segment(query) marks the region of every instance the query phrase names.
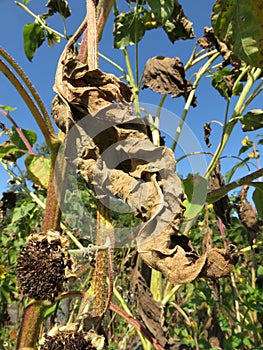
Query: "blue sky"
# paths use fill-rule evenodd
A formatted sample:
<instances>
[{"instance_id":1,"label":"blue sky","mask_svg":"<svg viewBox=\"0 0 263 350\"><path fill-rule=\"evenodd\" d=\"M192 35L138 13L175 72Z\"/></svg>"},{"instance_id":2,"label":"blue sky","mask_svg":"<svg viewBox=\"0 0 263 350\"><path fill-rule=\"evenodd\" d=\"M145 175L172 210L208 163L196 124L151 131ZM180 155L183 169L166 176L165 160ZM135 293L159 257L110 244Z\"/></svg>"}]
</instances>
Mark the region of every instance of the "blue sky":
<instances>
[{"instance_id":1,"label":"blue sky","mask_svg":"<svg viewBox=\"0 0 263 350\"><path fill-rule=\"evenodd\" d=\"M22 33L24 25L35 21L31 16L15 4L13 0L0 0L0 45L11 54L24 70L35 86L49 111L54 94L53 87L55 73L57 62L65 44L63 40L54 47L48 47L46 41L36 53L32 63L28 61L24 53ZM218 92L211 88L210 80L204 77L197 91L198 108L191 108L186 120L188 132L181 141L182 147L195 151L197 144L193 141L195 137L199 142L199 148L208 151L203 139L203 124L214 119L224 121L225 102ZM186 63L195 44L195 39L186 41L179 41L174 44L170 43L166 35L161 29L148 31L139 46L140 75L148 58L159 55L173 57L177 56L181 58L182 62ZM12 116L20 127L34 130L38 132L38 128L33 118L24 103L6 78L1 73L0 80L0 104L17 107ZM204 26L210 26L210 14L214 2L210 0L201 0L197 1L181 0L185 13L194 25L196 38L202 36ZM168 96L164 106L169 112L163 114L161 128L171 136L174 135L179 117L183 111L184 103L183 99L173 99ZM113 16L111 15L105 29L99 48L100 52L117 62L121 66L125 67L122 51L113 49L113 39L112 35L113 23ZM68 34L72 34L82 21L85 16L85 1L68 0L73 15L66 20ZM239 125L224 153L226 155L237 155L241 142L245 135L240 132ZM141 102L155 105L159 103L161 96L148 90L142 91ZM39 0L31 0L28 4L29 8L36 14L46 12L45 1ZM221 134L220 126L213 123L212 145L210 152L214 151ZM63 31L62 22L60 16L56 15L48 20L48 24L59 31ZM100 59L100 68L105 71L120 76L120 72L104 61ZM6 182L9 178L4 170L0 167L0 194L6 187ZM197 157L195 160L191 159L192 164L199 173L204 172L204 164ZM179 173L189 172L189 165L186 161L178 164ZM227 169L236 162L230 160L223 160L222 169ZM134 56L134 46L129 49L132 61ZM0 120L10 127L10 125L0 114ZM258 100L252 107L257 108L261 107ZM182 151L178 150L175 158L181 157ZM193 72L187 72L188 80ZM38 142L43 140L40 134ZM242 171L236 174L242 176ZM123 5L124 1L118 1ZM169 144L169 137L166 138Z\"/></svg>"}]
</instances>

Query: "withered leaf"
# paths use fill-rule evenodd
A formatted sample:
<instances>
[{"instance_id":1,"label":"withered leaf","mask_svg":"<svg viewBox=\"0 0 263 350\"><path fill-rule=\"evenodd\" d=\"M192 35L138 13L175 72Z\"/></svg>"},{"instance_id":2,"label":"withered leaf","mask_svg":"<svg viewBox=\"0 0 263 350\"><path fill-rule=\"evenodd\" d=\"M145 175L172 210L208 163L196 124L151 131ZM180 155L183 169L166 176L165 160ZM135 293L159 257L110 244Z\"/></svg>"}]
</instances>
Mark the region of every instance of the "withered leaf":
<instances>
[{"instance_id":1,"label":"withered leaf","mask_svg":"<svg viewBox=\"0 0 263 350\"><path fill-rule=\"evenodd\" d=\"M231 220L230 215L231 209L230 202L227 194L217 201L213 203L213 207L216 214L222 221L224 225L228 228L230 228L231 224ZM220 163L218 162L210 177L210 191L215 190L223 186L224 184L224 180L222 175L220 171Z\"/></svg>"},{"instance_id":2,"label":"withered leaf","mask_svg":"<svg viewBox=\"0 0 263 350\"><path fill-rule=\"evenodd\" d=\"M210 137L212 128L211 127L211 123L209 122L207 123L205 123L204 126L204 139L206 144L208 148L211 147Z\"/></svg>"},{"instance_id":3,"label":"withered leaf","mask_svg":"<svg viewBox=\"0 0 263 350\"><path fill-rule=\"evenodd\" d=\"M183 96L186 101L189 94L192 89L192 84L185 79L185 74L184 67L181 61L178 57L173 58L158 56L148 60L146 63L143 74L143 88L149 88L156 92L163 94L171 94L173 98ZM191 105L196 108L197 102L198 101L194 98Z\"/></svg>"},{"instance_id":4,"label":"withered leaf","mask_svg":"<svg viewBox=\"0 0 263 350\"><path fill-rule=\"evenodd\" d=\"M257 219L255 210L254 209L250 203L247 198L247 193L249 188L250 187L246 185L242 187L242 188L239 195L238 208L238 214L239 218L244 226L246 227L248 234L248 236L249 244L252 245L259 232L259 224Z\"/></svg>"},{"instance_id":5,"label":"withered leaf","mask_svg":"<svg viewBox=\"0 0 263 350\"><path fill-rule=\"evenodd\" d=\"M135 304L136 316L145 326L150 332L157 340L160 345L165 349L170 350L188 349L188 347L184 347L181 343L170 337L169 333L164 317L164 309L162 303L158 301L154 300L151 292L143 276L142 269L142 262L140 258L137 258L136 266L132 269L131 282L131 288L133 291L135 296L134 299Z\"/></svg>"},{"instance_id":6,"label":"withered leaf","mask_svg":"<svg viewBox=\"0 0 263 350\"><path fill-rule=\"evenodd\" d=\"M205 264L200 274L201 277L205 277L209 278L216 279L228 276L232 271L237 261L237 257L235 253L235 245L230 245L227 249L223 249L213 248L207 251L207 259Z\"/></svg>"},{"instance_id":7,"label":"withered leaf","mask_svg":"<svg viewBox=\"0 0 263 350\"><path fill-rule=\"evenodd\" d=\"M224 42L219 41L217 37L215 36L213 28L205 27L204 29L204 33L203 37L199 38L197 41L202 48L206 49L211 50L215 48L220 53L224 60L223 66L225 66L230 63L234 64L235 66L240 65L240 59L237 58Z\"/></svg>"}]
</instances>

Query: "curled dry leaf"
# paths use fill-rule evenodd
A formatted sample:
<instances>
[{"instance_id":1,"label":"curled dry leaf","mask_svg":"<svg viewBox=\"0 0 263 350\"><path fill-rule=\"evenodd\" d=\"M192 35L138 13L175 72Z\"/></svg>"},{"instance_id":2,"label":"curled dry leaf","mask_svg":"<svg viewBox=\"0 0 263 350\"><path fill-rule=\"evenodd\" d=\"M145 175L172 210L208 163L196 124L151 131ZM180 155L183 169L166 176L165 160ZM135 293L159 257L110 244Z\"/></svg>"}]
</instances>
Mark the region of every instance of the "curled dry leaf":
<instances>
[{"instance_id":1,"label":"curled dry leaf","mask_svg":"<svg viewBox=\"0 0 263 350\"><path fill-rule=\"evenodd\" d=\"M159 270L173 283L183 283L188 282L199 276L208 261L207 257L209 252L200 257L194 252L187 237L178 235L184 211L183 201L185 197L179 177L175 173L176 164L173 153L169 148L161 146L155 146L147 135L147 126L145 121L135 115L129 103L132 99L130 88L112 75L108 75L98 70L89 71L88 66L78 61L69 49L63 53L57 72L55 87L59 97L55 98L53 106L53 115L59 127L67 133L66 159L76 167L76 171L92 186L95 195L100 201L109 196L121 199L128 204L134 214L142 220L142 224L134 231L138 252L148 265ZM178 82L170 93L187 95L189 85L184 78L184 70L178 59L164 59L168 66L161 66L164 72L170 69L168 82L172 75L177 77L172 80ZM115 244L123 245L123 241L115 240Z\"/></svg>"},{"instance_id":2,"label":"curled dry leaf","mask_svg":"<svg viewBox=\"0 0 263 350\"><path fill-rule=\"evenodd\" d=\"M217 37L215 36L213 28L205 27L204 29L204 33L203 37L199 38L197 41L202 48L206 49L211 50L215 48L220 53L224 60L223 66L227 65L229 63L234 63L240 65L240 59L237 58L224 42L219 41Z\"/></svg>"},{"instance_id":3,"label":"curled dry leaf","mask_svg":"<svg viewBox=\"0 0 263 350\"><path fill-rule=\"evenodd\" d=\"M203 127L204 129L204 140L208 148L212 147L211 146L210 137L212 129L211 127L211 123L209 122L207 123L205 123Z\"/></svg>"},{"instance_id":4,"label":"curled dry leaf","mask_svg":"<svg viewBox=\"0 0 263 350\"><path fill-rule=\"evenodd\" d=\"M231 210L230 202L227 194L217 201L213 203L213 207L216 214L222 221L224 225L228 228L230 228L231 222L230 214ZM224 186L224 180L222 175L220 171L220 163L218 162L210 177L210 191L215 190L223 186Z\"/></svg>"},{"instance_id":5,"label":"curled dry leaf","mask_svg":"<svg viewBox=\"0 0 263 350\"><path fill-rule=\"evenodd\" d=\"M255 210L254 209L250 203L247 198L247 194L249 187L250 186L245 185L240 192L239 196L238 209L238 214L240 219L242 223L246 228L248 233L248 236L249 244L254 244L254 241L257 236L259 232L259 224L257 219Z\"/></svg>"},{"instance_id":6,"label":"curled dry leaf","mask_svg":"<svg viewBox=\"0 0 263 350\"><path fill-rule=\"evenodd\" d=\"M192 89L192 84L185 79L185 73L183 64L178 57L173 58L158 56L148 60L146 63L143 74L143 88L149 88L156 92L163 94L171 94L173 98L183 96L187 100L188 96ZM197 100L198 99L194 98L191 104L193 107L197 107Z\"/></svg>"}]
</instances>

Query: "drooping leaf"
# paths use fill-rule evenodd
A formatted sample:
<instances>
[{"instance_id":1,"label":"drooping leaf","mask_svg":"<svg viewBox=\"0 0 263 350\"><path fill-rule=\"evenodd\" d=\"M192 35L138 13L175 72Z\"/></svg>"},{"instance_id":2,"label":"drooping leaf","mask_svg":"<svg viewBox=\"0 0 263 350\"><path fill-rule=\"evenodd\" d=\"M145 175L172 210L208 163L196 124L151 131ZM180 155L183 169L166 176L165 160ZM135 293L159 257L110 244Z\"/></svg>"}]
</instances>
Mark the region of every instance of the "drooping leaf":
<instances>
[{"instance_id":1,"label":"drooping leaf","mask_svg":"<svg viewBox=\"0 0 263 350\"><path fill-rule=\"evenodd\" d=\"M258 215L262 220L263 218L263 200L262 202L263 194L263 182L262 184L258 184L262 186L257 186L252 195L252 198L255 204Z\"/></svg>"},{"instance_id":2,"label":"drooping leaf","mask_svg":"<svg viewBox=\"0 0 263 350\"><path fill-rule=\"evenodd\" d=\"M15 127L12 126L9 130L9 133L10 139L18 149L24 150L26 151L28 150L27 147L21 138L17 131ZM33 130L29 130L21 129L22 132L25 137L30 145L33 147L37 140L37 135Z\"/></svg>"},{"instance_id":3,"label":"drooping leaf","mask_svg":"<svg viewBox=\"0 0 263 350\"><path fill-rule=\"evenodd\" d=\"M0 109L8 111L12 111L16 110L16 108L6 105L1 105L0 103Z\"/></svg>"},{"instance_id":4,"label":"drooping leaf","mask_svg":"<svg viewBox=\"0 0 263 350\"><path fill-rule=\"evenodd\" d=\"M177 0L174 0L174 7L173 11L171 15L164 24L163 28L168 36L169 39L173 44L176 40L181 39L192 39L195 37L193 28L192 24L187 18L184 13L182 6L179 4Z\"/></svg>"},{"instance_id":5,"label":"drooping leaf","mask_svg":"<svg viewBox=\"0 0 263 350\"><path fill-rule=\"evenodd\" d=\"M263 127L263 110L259 109L255 109L248 112L240 119L240 121L242 125L242 130L245 132L249 131L253 131L259 129Z\"/></svg>"},{"instance_id":6,"label":"drooping leaf","mask_svg":"<svg viewBox=\"0 0 263 350\"><path fill-rule=\"evenodd\" d=\"M232 51L239 57L247 63L255 67L263 67L263 48L262 44L263 40L262 22L263 14L263 9L262 2L257 0L217 0L213 8L212 17L212 24L216 35L221 41L225 42Z\"/></svg>"},{"instance_id":7,"label":"drooping leaf","mask_svg":"<svg viewBox=\"0 0 263 350\"><path fill-rule=\"evenodd\" d=\"M165 23L168 18L171 17L172 14L174 9L175 3L175 1L173 0L147 0L147 2L151 9L151 11L158 20L161 20L162 23Z\"/></svg>"},{"instance_id":8,"label":"drooping leaf","mask_svg":"<svg viewBox=\"0 0 263 350\"><path fill-rule=\"evenodd\" d=\"M231 208L229 199L227 194L223 196L218 200L213 203L213 207L216 215L221 219L226 228L230 228L231 226L231 220L230 216ZM221 173L220 164L220 162L218 162L215 167L212 173L211 172L210 183L210 189L211 191L215 190L224 186L224 179Z\"/></svg>"},{"instance_id":9,"label":"drooping leaf","mask_svg":"<svg viewBox=\"0 0 263 350\"><path fill-rule=\"evenodd\" d=\"M145 33L144 19L138 14L131 12L124 12L119 14L119 15L115 17L114 34L114 47L119 49L123 49L127 46L137 43L141 40Z\"/></svg>"},{"instance_id":10,"label":"drooping leaf","mask_svg":"<svg viewBox=\"0 0 263 350\"><path fill-rule=\"evenodd\" d=\"M155 56L157 57L150 58L146 63L143 74L143 84L142 88L149 88L156 92L163 94L171 94L173 98L183 96L186 101L192 89L191 83L186 80L184 67L179 57L172 58L160 56ZM196 107L197 103L196 97L194 97L191 104L194 107Z\"/></svg>"},{"instance_id":11,"label":"drooping leaf","mask_svg":"<svg viewBox=\"0 0 263 350\"><path fill-rule=\"evenodd\" d=\"M28 176L30 180L44 188L48 188L49 175L50 169L50 158L49 158L42 156L28 155L25 160L25 164L27 169L27 176Z\"/></svg>"},{"instance_id":12,"label":"drooping leaf","mask_svg":"<svg viewBox=\"0 0 263 350\"><path fill-rule=\"evenodd\" d=\"M203 127L204 129L204 140L208 148L211 147L210 137L212 129L211 126L211 122L207 122L209 123L205 123Z\"/></svg>"},{"instance_id":13,"label":"drooping leaf","mask_svg":"<svg viewBox=\"0 0 263 350\"><path fill-rule=\"evenodd\" d=\"M30 62L33 58L36 50L41 46L45 39L45 36L44 31L40 24L38 22L34 22L34 23L27 24L25 25L23 30L24 48L25 53Z\"/></svg>"},{"instance_id":14,"label":"drooping leaf","mask_svg":"<svg viewBox=\"0 0 263 350\"><path fill-rule=\"evenodd\" d=\"M58 12L64 19L70 16L71 14L71 12L67 1L65 0L49 0L46 5L47 8L48 6L48 11L47 16L51 16L55 13Z\"/></svg>"}]
</instances>

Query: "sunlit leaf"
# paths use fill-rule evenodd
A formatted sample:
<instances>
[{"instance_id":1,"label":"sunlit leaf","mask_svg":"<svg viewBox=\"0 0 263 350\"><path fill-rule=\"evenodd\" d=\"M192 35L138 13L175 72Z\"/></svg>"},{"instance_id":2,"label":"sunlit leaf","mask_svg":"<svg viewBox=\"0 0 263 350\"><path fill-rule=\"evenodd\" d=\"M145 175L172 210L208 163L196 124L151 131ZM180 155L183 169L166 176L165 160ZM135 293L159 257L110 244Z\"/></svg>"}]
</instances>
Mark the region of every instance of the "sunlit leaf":
<instances>
[{"instance_id":1,"label":"sunlit leaf","mask_svg":"<svg viewBox=\"0 0 263 350\"><path fill-rule=\"evenodd\" d=\"M263 14L263 10L262 1L254 0L217 0L213 8L212 17L212 23L216 36L230 47L236 55L247 63L255 67L263 67L263 48L262 44L263 40L262 22Z\"/></svg>"},{"instance_id":2,"label":"sunlit leaf","mask_svg":"<svg viewBox=\"0 0 263 350\"><path fill-rule=\"evenodd\" d=\"M182 233L186 233L191 227L195 221L198 215L202 209L206 200L206 196L208 188L208 183L206 179L199 175L194 175L190 174L183 182L184 191L188 198L184 202L186 209L184 214L185 220L184 218L183 226L181 230Z\"/></svg>"},{"instance_id":3,"label":"sunlit leaf","mask_svg":"<svg viewBox=\"0 0 263 350\"><path fill-rule=\"evenodd\" d=\"M14 111L16 108L6 105L1 105L0 103L0 109L8 111Z\"/></svg>"},{"instance_id":4,"label":"sunlit leaf","mask_svg":"<svg viewBox=\"0 0 263 350\"><path fill-rule=\"evenodd\" d=\"M263 183L258 185L262 185L262 186L257 186L253 193L252 197L255 204L258 215L262 220L263 218L263 200L262 202L263 195Z\"/></svg>"},{"instance_id":5,"label":"sunlit leaf","mask_svg":"<svg viewBox=\"0 0 263 350\"><path fill-rule=\"evenodd\" d=\"M114 34L114 47L119 49L123 49L127 46L137 43L141 40L145 33L145 28L144 24L143 19L140 15L132 12L123 12L118 15L115 19Z\"/></svg>"},{"instance_id":6,"label":"sunlit leaf","mask_svg":"<svg viewBox=\"0 0 263 350\"><path fill-rule=\"evenodd\" d=\"M259 109L255 109L248 112L240 119L240 121L242 125L242 130L245 132L249 131L253 131L259 129L263 127L263 110Z\"/></svg>"},{"instance_id":7,"label":"sunlit leaf","mask_svg":"<svg viewBox=\"0 0 263 350\"><path fill-rule=\"evenodd\" d=\"M44 31L39 23L35 22L34 23L26 24L23 31L24 47L25 53L27 57L31 62L33 58L36 50L41 46L45 39L45 36Z\"/></svg>"},{"instance_id":8,"label":"sunlit leaf","mask_svg":"<svg viewBox=\"0 0 263 350\"><path fill-rule=\"evenodd\" d=\"M44 188L48 188L49 175L50 167L50 158L49 158L42 156L28 155L25 160L25 164L27 169L27 176L28 176L30 180Z\"/></svg>"}]
</instances>

